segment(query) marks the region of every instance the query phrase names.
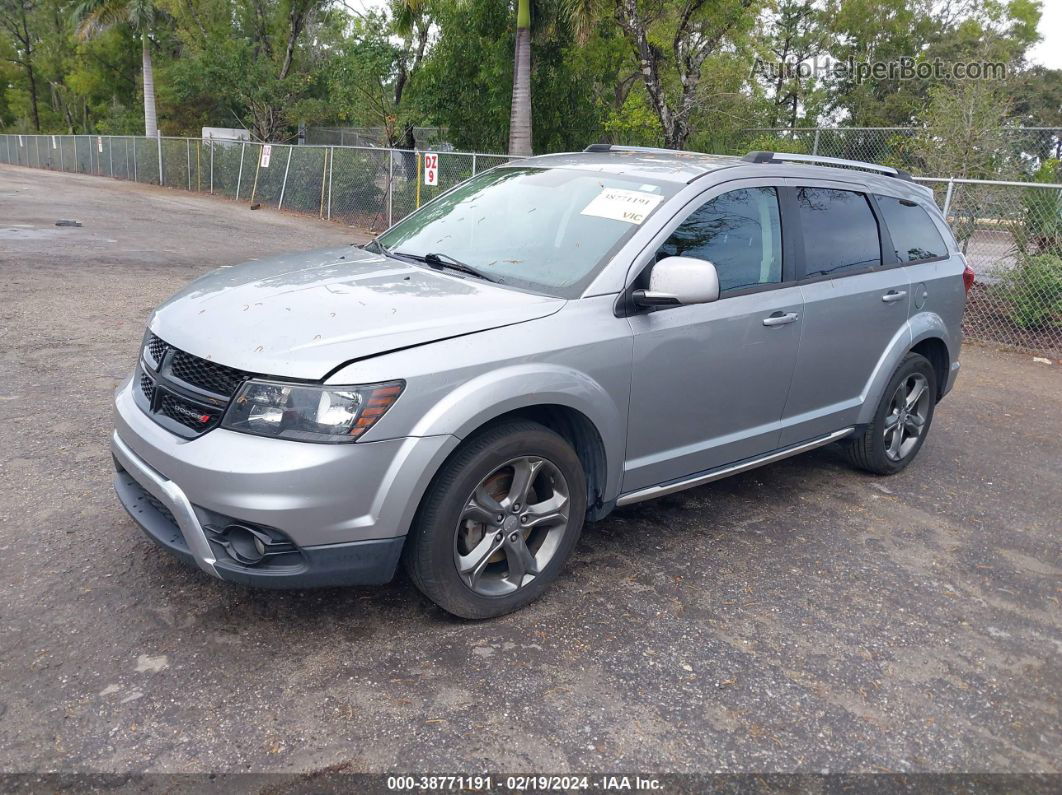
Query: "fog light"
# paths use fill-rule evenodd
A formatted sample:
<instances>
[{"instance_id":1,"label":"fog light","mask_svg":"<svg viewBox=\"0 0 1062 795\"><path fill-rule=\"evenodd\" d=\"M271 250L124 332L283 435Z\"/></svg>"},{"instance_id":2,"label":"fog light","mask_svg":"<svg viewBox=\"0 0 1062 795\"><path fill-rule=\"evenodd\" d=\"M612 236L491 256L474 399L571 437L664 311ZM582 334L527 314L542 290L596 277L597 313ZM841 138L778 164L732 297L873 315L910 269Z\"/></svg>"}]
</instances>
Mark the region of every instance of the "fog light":
<instances>
[{"instance_id":1,"label":"fog light","mask_svg":"<svg viewBox=\"0 0 1062 795\"><path fill-rule=\"evenodd\" d=\"M266 543L259 533L243 525L231 524L224 529L221 541L227 552L237 561L246 565L256 565L262 561L266 552Z\"/></svg>"}]
</instances>

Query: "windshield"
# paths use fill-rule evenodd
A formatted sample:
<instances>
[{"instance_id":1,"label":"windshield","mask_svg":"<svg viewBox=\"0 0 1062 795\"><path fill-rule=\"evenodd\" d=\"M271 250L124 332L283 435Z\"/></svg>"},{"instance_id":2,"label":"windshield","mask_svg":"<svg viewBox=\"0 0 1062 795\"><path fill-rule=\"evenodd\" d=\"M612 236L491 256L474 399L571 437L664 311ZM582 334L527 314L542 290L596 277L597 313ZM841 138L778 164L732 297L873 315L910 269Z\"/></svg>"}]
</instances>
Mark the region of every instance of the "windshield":
<instances>
[{"instance_id":1,"label":"windshield","mask_svg":"<svg viewBox=\"0 0 1062 795\"><path fill-rule=\"evenodd\" d=\"M675 189L670 184L560 168L550 169L515 167L493 169L469 180L420 209L381 235L378 242L395 254L423 258L434 255L463 264L500 283L569 298L578 296L604 262Z\"/></svg>"}]
</instances>

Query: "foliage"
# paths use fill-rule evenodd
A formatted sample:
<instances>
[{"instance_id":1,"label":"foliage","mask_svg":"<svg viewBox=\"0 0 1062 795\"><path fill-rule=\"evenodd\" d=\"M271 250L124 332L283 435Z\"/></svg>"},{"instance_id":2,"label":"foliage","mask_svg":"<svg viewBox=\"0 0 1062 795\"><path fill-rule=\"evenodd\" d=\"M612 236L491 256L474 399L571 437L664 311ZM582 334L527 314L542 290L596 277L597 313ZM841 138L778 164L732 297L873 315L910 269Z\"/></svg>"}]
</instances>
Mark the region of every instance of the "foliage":
<instances>
[{"instance_id":1,"label":"foliage","mask_svg":"<svg viewBox=\"0 0 1062 795\"><path fill-rule=\"evenodd\" d=\"M1040 6L1032 0L735 0L530 0L532 144L535 152L578 149L596 141L734 151L751 148L742 129L779 126L923 124L927 132L896 151L935 173L1000 176L1062 153L1062 139L1047 137L1007 151L996 128L1025 124L1060 125L1060 73L1024 64L1023 55L1035 39ZM0 0L0 128L10 131L140 133L144 130L141 44L146 42L154 67L159 125L164 135L197 134L202 126L247 127L258 140L294 141L300 125L379 126L390 144L412 146L412 126L443 126L448 141L461 150L504 151L509 138L517 0L382 0L351 5L323 0ZM847 73L771 71L756 64L891 61L903 56L922 62L1002 61L1011 69L1006 80L958 81L945 77L924 80L858 79ZM811 143L801 139L757 142L791 150ZM98 35L79 37L80 19Z\"/></svg>"},{"instance_id":2,"label":"foliage","mask_svg":"<svg viewBox=\"0 0 1062 795\"><path fill-rule=\"evenodd\" d=\"M1062 257L1054 254L1041 254L1025 258L1013 271L1007 274L1004 285L1010 305L1011 319L1019 326L1027 329L1062 324Z\"/></svg>"},{"instance_id":3,"label":"foliage","mask_svg":"<svg viewBox=\"0 0 1062 795\"><path fill-rule=\"evenodd\" d=\"M1062 190L1046 188L1029 188L1024 190L1022 223L1013 236L1021 254L1040 253L1062 255ZM1046 160L1034 176L1034 181L1047 184L1062 183L1062 163L1057 160Z\"/></svg>"}]
</instances>

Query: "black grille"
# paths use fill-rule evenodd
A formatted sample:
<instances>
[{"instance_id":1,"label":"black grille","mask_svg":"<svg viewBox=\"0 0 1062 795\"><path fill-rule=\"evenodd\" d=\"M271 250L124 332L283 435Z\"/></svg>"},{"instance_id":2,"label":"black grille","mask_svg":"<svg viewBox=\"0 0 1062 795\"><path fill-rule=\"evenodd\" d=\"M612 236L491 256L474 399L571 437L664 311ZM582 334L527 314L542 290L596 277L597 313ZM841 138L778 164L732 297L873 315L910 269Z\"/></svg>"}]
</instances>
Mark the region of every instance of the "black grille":
<instances>
[{"instance_id":1,"label":"black grille","mask_svg":"<svg viewBox=\"0 0 1062 795\"><path fill-rule=\"evenodd\" d=\"M158 412L197 432L205 432L216 424L221 415L220 411L211 410L185 400L171 393L163 391L158 406Z\"/></svg>"},{"instance_id":2,"label":"black grille","mask_svg":"<svg viewBox=\"0 0 1062 795\"><path fill-rule=\"evenodd\" d=\"M173 378L212 393L229 397L234 395L241 382L249 376L243 371L217 364L176 349L171 358L170 367Z\"/></svg>"},{"instance_id":3,"label":"black grille","mask_svg":"<svg viewBox=\"0 0 1062 795\"><path fill-rule=\"evenodd\" d=\"M140 377L140 388L149 405L153 399L155 388L154 382L149 376L142 374Z\"/></svg>"},{"instance_id":4,"label":"black grille","mask_svg":"<svg viewBox=\"0 0 1062 795\"><path fill-rule=\"evenodd\" d=\"M177 435L190 438L206 432L219 425L228 403L245 380L252 377L250 373L215 363L180 350L149 332L145 342L142 365L138 372L138 391L135 395L136 402L161 425Z\"/></svg>"},{"instance_id":5,"label":"black grille","mask_svg":"<svg viewBox=\"0 0 1062 795\"><path fill-rule=\"evenodd\" d=\"M162 340L153 334L149 336L148 345L148 352L156 365L160 363L166 351L169 346Z\"/></svg>"}]
</instances>

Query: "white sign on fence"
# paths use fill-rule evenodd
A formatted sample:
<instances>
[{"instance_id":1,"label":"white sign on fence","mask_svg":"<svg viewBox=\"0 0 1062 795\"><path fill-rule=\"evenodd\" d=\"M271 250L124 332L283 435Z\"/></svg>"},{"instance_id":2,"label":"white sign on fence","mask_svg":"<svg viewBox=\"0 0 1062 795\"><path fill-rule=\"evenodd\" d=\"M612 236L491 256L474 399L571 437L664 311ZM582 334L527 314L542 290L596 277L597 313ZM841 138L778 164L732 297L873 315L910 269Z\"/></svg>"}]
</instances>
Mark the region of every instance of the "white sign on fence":
<instances>
[{"instance_id":1,"label":"white sign on fence","mask_svg":"<svg viewBox=\"0 0 1062 795\"><path fill-rule=\"evenodd\" d=\"M429 186L434 186L438 185L438 155L434 153L424 153L424 183Z\"/></svg>"},{"instance_id":2,"label":"white sign on fence","mask_svg":"<svg viewBox=\"0 0 1062 795\"><path fill-rule=\"evenodd\" d=\"M53 150L57 149L57 145L56 136L52 134L51 138L52 146Z\"/></svg>"},{"instance_id":3,"label":"white sign on fence","mask_svg":"<svg viewBox=\"0 0 1062 795\"><path fill-rule=\"evenodd\" d=\"M271 157L271 145L263 145L261 153L260 166L268 169Z\"/></svg>"},{"instance_id":4,"label":"white sign on fence","mask_svg":"<svg viewBox=\"0 0 1062 795\"><path fill-rule=\"evenodd\" d=\"M98 152L101 153L103 152L103 144L102 137L98 135L97 140L98 148Z\"/></svg>"}]
</instances>

